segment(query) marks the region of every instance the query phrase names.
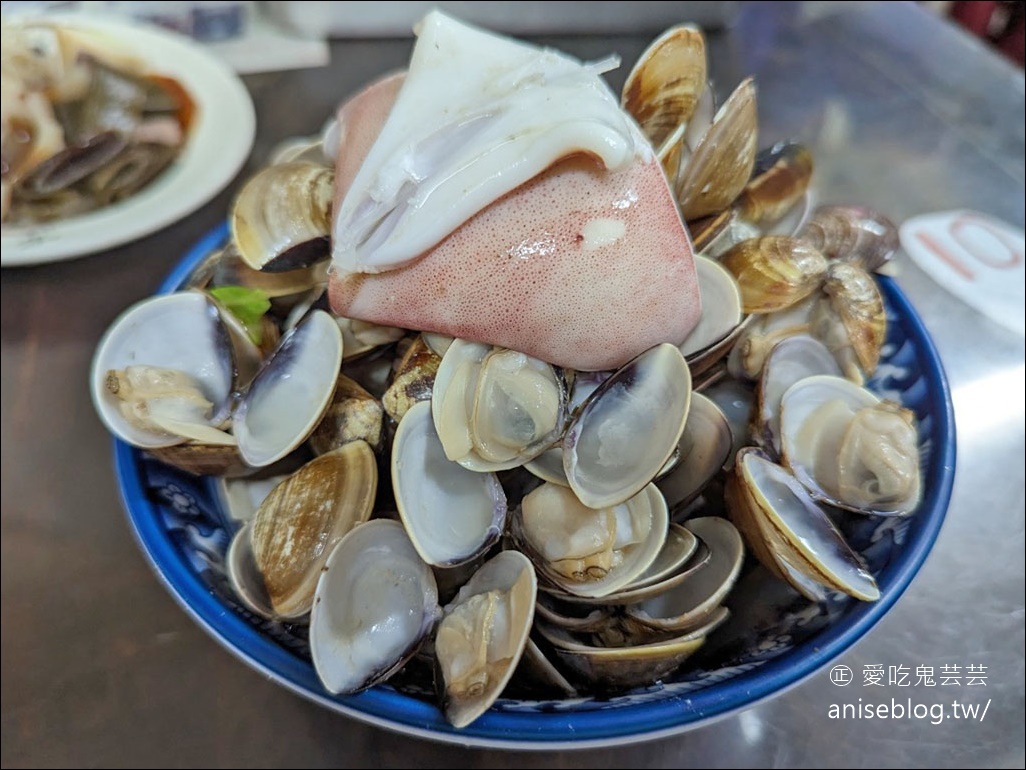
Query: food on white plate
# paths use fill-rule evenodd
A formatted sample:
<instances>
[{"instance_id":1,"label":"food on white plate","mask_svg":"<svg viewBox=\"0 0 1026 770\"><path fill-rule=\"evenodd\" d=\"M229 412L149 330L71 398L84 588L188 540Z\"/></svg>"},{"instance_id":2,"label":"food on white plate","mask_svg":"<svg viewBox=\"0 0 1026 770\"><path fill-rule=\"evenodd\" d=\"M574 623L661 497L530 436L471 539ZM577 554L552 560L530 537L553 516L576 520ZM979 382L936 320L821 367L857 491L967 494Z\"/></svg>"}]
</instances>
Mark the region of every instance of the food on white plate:
<instances>
[{"instance_id":1,"label":"food on white plate","mask_svg":"<svg viewBox=\"0 0 1026 770\"><path fill-rule=\"evenodd\" d=\"M5 224L26 224L70 217L107 205L135 194L159 176L178 156L186 140L195 107L189 95L176 79L149 70L145 62L123 41L103 32L42 21L4 21L0 30L0 81L3 90L0 111L0 216Z\"/></svg>"},{"instance_id":2,"label":"food on white plate","mask_svg":"<svg viewBox=\"0 0 1026 770\"><path fill-rule=\"evenodd\" d=\"M754 560L813 603L836 591L867 602L880 597L875 577L844 538L844 516L909 514L919 505L918 435L914 417L861 387L878 362L886 328L882 297L866 265L881 266L893 250L887 220L860 208L830 207L817 211L807 228L774 226L804 203L813 163L809 151L791 142L756 152L755 85L746 79L718 110L707 82L703 37L692 27L674 27L654 42L628 76L621 105L599 76L605 67L487 33L433 11L422 23L409 72L387 74L344 102L323 138L294 142L241 189L230 214L232 239L197 265L176 295L145 300L113 324L94 359L93 388L98 411L115 434L190 472L284 477L233 540L225 569L237 603L271 623L311 613L312 661L327 691L343 694L432 671L446 718L461 728L488 710L508 685L552 693L619 693L676 675L728 619L733 585ZM322 467L334 460L357 506L327 506ZM130 382L129 364L160 373L126 393L108 384ZM269 531L276 559L260 558Z\"/></svg>"}]
</instances>

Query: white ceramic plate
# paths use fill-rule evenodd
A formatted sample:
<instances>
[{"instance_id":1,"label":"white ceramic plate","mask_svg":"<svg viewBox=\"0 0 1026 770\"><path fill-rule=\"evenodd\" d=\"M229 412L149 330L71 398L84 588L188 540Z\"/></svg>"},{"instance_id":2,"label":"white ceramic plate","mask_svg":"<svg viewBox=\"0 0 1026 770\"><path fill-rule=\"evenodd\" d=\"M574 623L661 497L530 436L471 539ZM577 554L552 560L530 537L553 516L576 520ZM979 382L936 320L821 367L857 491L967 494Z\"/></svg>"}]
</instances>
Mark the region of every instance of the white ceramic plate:
<instances>
[{"instance_id":1,"label":"white ceramic plate","mask_svg":"<svg viewBox=\"0 0 1026 770\"><path fill-rule=\"evenodd\" d=\"M117 37L145 63L150 71L175 78L186 88L196 105L196 113L183 151L177 160L144 189L126 199L88 213L38 225L4 226L0 232L0 264L6 267L68 259L108 249L135 240L180 219L210 200L232 180L250 153L255 131L254 107L245 86L229 68L183 36L127 22L84 16L47 16L65 25L99 31Z\"/></svg>"}]
</instances>

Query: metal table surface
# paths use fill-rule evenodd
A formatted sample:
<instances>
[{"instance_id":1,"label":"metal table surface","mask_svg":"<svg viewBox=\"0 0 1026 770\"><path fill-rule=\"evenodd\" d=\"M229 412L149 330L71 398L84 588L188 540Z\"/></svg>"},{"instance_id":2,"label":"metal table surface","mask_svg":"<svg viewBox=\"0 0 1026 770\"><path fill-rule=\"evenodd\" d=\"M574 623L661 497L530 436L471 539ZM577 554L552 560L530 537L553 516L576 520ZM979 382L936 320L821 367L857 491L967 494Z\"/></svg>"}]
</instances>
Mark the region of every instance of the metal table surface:
<instances>
[{"instance_id":1,"label":"metal table surface","mask_svg":"<svg viewBox=\"0 0 1026 770\"><path fill-rule=\"evenodd\" d=\"M958 430L958 472L947 520L925 567L883 621L837 661L859 672L865 664L908 665L949 662L987 666L987 686L948 692L915 690L917 700L990 704L984 719L831 720L830 704L857 702L858 687L838 691L824 672L775 698L711 725L656 742L604 750L526 755L439 745L402 737L340 717L298 698L239 663L194 625L156 581L127 528L112 474L110 438L94 415L86 387L89 359L103 330L125 306L151 293L187 247L223 218L232 187L200 212L134 244L68 263L2 271L2 494L2 762L4 766L95 765L128 766L589 766L1021 766L1024 760L1024 341L958 302L902 256L899 282L925 319L941 353L953 389ZM753 73L759 84L763 141L794 136L811 145L817 161L816 186L823 201L868 203L899 221L921 212L969 207L1024 226L1024 83L1022 74L952 27L907 4L747 4L733 29L711 36L712 73L722 89ZM335 42L329 68L248 77L260 120L250 171L281 138L316 131L339 99L376 74L406 62L410 40ZM617 51L630 63L650 36L546 39L584 58Z\"/></svg>"}]
</instances>

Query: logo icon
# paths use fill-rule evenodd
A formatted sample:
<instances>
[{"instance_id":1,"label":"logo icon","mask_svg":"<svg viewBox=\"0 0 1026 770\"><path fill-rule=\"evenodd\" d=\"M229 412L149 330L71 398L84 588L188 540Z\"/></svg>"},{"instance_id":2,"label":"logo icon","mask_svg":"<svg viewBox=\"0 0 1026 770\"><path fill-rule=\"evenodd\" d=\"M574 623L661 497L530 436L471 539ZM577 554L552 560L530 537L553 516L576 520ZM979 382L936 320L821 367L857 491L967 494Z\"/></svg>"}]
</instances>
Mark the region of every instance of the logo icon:
<instances>
[{"instance_id":1,"label":"logo icon","mask_svg":"<svg viewBox=\"0 0 1026 770\"><path fill-rule=\"evenodd\" d=\"M829 675L832 683L837 686L845 686L851 683L853 679L853 673L851 668L845 665L836 665L830 669Z\"/></svg>"}]
</instances>

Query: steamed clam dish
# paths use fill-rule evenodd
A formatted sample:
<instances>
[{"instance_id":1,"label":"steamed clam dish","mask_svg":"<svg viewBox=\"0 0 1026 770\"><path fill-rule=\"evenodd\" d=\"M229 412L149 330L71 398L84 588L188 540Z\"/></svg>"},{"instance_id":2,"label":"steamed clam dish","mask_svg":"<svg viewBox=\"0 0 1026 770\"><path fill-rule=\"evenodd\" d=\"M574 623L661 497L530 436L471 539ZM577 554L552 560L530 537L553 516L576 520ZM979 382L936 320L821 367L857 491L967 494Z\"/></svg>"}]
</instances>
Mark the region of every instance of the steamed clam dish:
<instances>
[{"instance_id":1,"label":"steamed clam dish","mask_svg":"<svg viewBox=\"0 0 1026 770\"><path fill-rule=\"evenodd\" d=\"M813 604L843 594L869 602L881 595L871 572L843 535L845 517L908 515L922 494L913 414L863 387L880 358L887 325L874 274L894 250L890 222L864 209L831 206L805 213L812 155L795 142L758 150L754 83L746 79L720 107L709 87L703 36L694 27L675 27L656 40L632 69L619 99L600 78L611 62L590 63L485 32L433 11L422 21L409 70L374 82L344 102L323 138L295 143L242 187L230 212L231 238L194 268L180 292L140 302L114 323L97 350L91 382L97 410L115 435L188 472L226 476L252 500L223 561L236 603L269 622L308 623L312 661L327 692L351 694L387 680L401 689L430 675L446 717L458 728L472 723L506 691L560 698L648 687L688 669L726 627L734 584L760 561L766 580L782 580Z\"/></svg>"},{"instance_id":2,"label":"steamed clam dish","mask_svg":"<svg viewBox=\"0 0 1026 770\"><path fill-rule=\"evenodd\" d=\"M194 107L186 90L175 80L149 71L125 45L97 31L41 21L3 22L0 76L3 85L0 121L0 153L2 157L2 192L0 196L0 218L6 224L25 224L74 216L132 196L151 182L177 158L185 141Z\"/></svg>"}]
</instances>

